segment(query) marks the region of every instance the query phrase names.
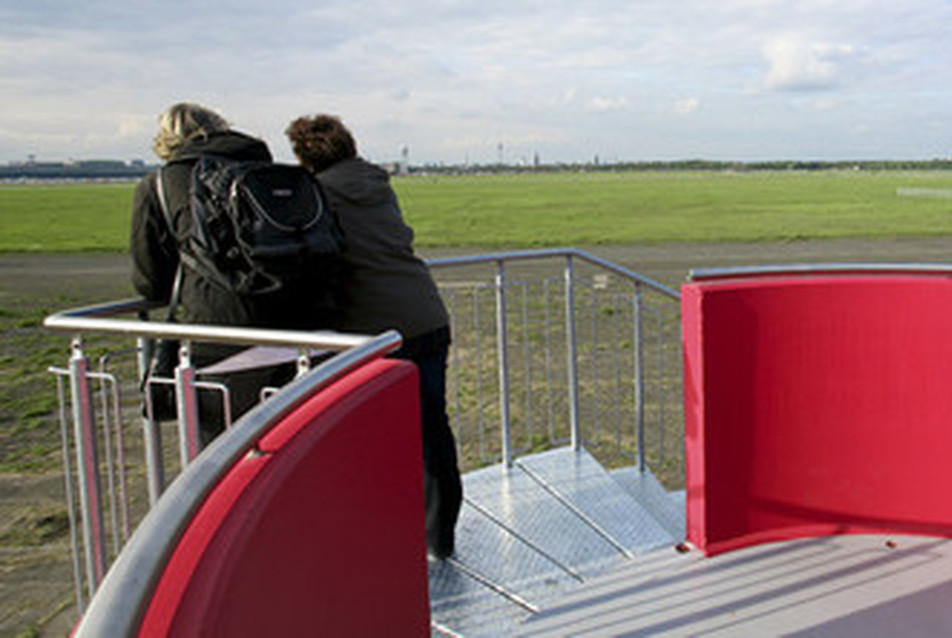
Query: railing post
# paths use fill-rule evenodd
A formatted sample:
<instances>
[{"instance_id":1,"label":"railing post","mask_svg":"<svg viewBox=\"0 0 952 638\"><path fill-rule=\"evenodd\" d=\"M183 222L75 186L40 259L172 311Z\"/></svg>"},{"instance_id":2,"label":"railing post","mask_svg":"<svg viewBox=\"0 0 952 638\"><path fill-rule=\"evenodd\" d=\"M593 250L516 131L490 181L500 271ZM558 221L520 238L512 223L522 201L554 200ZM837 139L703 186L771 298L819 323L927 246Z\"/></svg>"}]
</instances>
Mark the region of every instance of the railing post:
<instances>
[{"instance_id":1,"label":"railing post","mask_svg":"<svg viewBox=\"0 0 952 638\"><path fill-rule=\"evenodd\" d=\"M503 463L507 467L511 467L512 462L509 381L508 352L507 310L506 299L506 277L505 264L503 260L498 260L495 282L497 321L497 353L499 368L501 437Z\"/></svg>"},{"instance_id":2,"label":"railing post","mask_svg":"<svg viewBox=\"0 0 952 638\"><path fill-rule=\"evenodd\" d=\"M63 467L64 485L70 529L70 542L77 610L81 613L85 610L85 596L83 591L82 574L82 568L76 522L76 510L74 498L74 479L72 465L70 458L69 419L66 408L65 392L63 378L55 368L50 368L56 375L56 381L58 401L58 411L61 439L61 449L63 461Z\"/></svg>"},{"instance_id":3,"label":"railing post","mask_svg":"<svg viewBox=\"0 0 952 638\"><path fill-rule=\"evenodd\" d=\"M148 493L150 507L155 505L164 490L164 465L162 457L161 428L152 416L152 408L151 401L146 400L146 410L142 417L143 439ZM156 339L139 336L136 341L137 345L137 361L138 385L147 397L150 393L150 389L146 384L156 346ZM149 321L149 315L148 310L140 310L137 314L139 321Z\"/></svg>"},{"instance_id":4,"label":"railing post","mask_svg":"<svg viewBox=\"0 0 952 638\"><path fill-rule=\"evenodd\" d=\"M91 594L96 591L105 573L106 567L106 544L102 510L102 501L97 446L91 392L88 375L89 364L83 350L81 337L75 337L72 343L69 370L71 398L76 443L77 470L80 474L79 491L88 586Z\"/></svg>"},{"instance_id":5,"label":"railing post","mask_svg":"<svg viewBox=\"0 0 952 638\"><path fill-rule=\"evenodd\" d=\"M144 448L144 453L146 464L147 483L150 506L154 506L164 490L165 482L164 464L162 454L162 438L160 424L154 419L151 402L146 402L146 415L142 417ZM145 386L144 390L147 394L151 390Z\"/></svg>"},{"instance_id":6,"label":"railing post","mask_svg":"<svg viewBox=\"0 0 952 638\"><path fill-rule=\"evenodd\" d=\"M569 412L571 435L571 445L573 450L581 450L581 437L579 419L579 385L577 363L577 342L575 312L575 297L574 264L572 255L568 253L566 257L565 280L565 311L567 350L567 361L569 404Z\"/></svg>"},{"instance_id":7,"label":"railing post","mask_svg":"<svg viewBox=\"0 0 952 638\"><path fill-rule=\"evenodd\" d=\"M636 282L633 303L634 358L636 426L636 433L638 450L637 455L639 471L643 472L647 469L646 462L645 437L645 391L644 368L643 323L643 293L641 285Z\"/></svg>"},{"instance_id":8,"label":"railing post","mask_svg":"<svg viewBox=\"0 0 952 638\"><path fill-rule=\"evenodd\" d=\"M182 341L179 356L179 364L175 370L175 387L177 412L179 429L180 451L182 467L186 467L201 451L201 443L199 435L197 393L195 386L195 370L191 362L189 341Z\"/></svg>"}]
</instances>

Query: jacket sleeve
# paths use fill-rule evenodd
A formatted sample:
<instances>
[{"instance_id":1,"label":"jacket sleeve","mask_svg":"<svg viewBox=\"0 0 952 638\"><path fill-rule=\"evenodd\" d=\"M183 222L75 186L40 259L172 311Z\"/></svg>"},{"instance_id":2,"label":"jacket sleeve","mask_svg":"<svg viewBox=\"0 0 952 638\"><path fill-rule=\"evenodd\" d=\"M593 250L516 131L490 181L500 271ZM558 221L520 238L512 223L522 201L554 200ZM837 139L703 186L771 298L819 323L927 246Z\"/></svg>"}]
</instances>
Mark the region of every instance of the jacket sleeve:
<instances>
[{"instance_id":1,"label":"jacket sleeve","mask_svg":"<svg viewBox=\"0 0 952 638\"><path fill-rule=\"evenodd\" d=\"M133 204L130 239L130 250L132 261L132 281L135 288L144 298L151 301L168 302L179 259L176 238L168 227L157 197L155 175L149 175L141 180L136 188Z\"/></svg>"}]
</instances>

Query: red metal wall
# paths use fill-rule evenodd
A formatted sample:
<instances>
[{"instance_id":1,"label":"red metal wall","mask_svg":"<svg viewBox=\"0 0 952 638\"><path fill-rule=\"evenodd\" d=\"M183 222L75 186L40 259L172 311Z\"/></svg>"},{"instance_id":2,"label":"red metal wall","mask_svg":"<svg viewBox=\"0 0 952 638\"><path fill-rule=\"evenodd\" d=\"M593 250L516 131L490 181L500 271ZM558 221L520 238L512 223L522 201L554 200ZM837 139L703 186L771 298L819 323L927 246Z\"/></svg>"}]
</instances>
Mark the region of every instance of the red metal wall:
<instances>
[{"instance_id":1,"label":"red metal wall","mask_svg":"<svg viewBox=\"0 0 952 638\"><path fill-rule=\"evenodd\" d=\"M256 454L245 456L219 484L194 517L162 575L139 633L144 636L428 636L429 628L417 371L410 363L382 360L369 364L317 394L261 440Z\"/></svg>"},{"instance_id":2,"label":"red metal wall","mask_svg":"<svg viewBox=\"0 0 952 638\"><path fill-rule=\"evenodd\" d=\"M809 276L787 276L691 282L682 287L688 519L688 540L710 555L766 541L842 533L903 532L952 536L952 280L938 275L842 274Z\"/></svg>"}]
</instances>

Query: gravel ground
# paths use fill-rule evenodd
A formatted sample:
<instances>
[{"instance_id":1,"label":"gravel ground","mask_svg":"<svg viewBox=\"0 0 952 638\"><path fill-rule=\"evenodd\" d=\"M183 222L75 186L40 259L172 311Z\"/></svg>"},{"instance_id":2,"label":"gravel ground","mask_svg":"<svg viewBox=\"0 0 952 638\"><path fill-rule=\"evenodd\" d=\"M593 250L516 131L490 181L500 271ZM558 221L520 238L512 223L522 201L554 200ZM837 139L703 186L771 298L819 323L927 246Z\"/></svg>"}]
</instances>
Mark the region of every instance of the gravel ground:
<instances>
[{"instance_id":1,"label":"gravel ground","mask_svg":"<svg viewBox=\"0 0 952 638\"><path fill-rule=\"evenodd\" d=\"M952 238L927 239L802 241L764 244L677 244L590 247L588 251L673 287L678 287L691 269L697 268L798 263L869 262L944 263L952 252ZM62 529L52 529L48 542L28 545L12 542L0 542L0 636L66 636L76 616L71 604L73 587L67 536ZM0 255L0 309L17 302L52 310L133 296L128 282L129 256L118 254L40 255ZM63 485L61 476L53 474L0 474L0 533L27 522L34 526L56 526L47 513L63 509ZM471 250L426 251L427 258L480 252Z\"/></svg>"}]
</instances>

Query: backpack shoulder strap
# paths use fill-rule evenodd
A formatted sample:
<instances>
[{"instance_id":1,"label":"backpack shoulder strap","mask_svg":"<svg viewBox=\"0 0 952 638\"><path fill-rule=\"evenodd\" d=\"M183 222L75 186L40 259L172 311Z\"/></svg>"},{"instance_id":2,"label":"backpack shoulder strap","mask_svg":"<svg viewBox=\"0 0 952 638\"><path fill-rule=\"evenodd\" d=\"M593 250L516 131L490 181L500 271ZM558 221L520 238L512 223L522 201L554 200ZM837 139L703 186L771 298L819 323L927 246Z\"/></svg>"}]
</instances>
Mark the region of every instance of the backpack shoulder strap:
<instances>
[{"instance_id":1,"label":"backpack shoulder strap","mask_svg":"<svg viewBox=\"0 0 952 638\"><path fill-rule=\"evenodd\" d=\"M177 267L169 302L167 320L170 322L174 320L181 293L181 284L183 276L183 264L181 251L179 251L179 262ZM156 186L157 194L161 210L169 231L174 239L175 234L170 211L167 200L162 175L163 167L160 166L156 173Z\"/></svg>"},{"instance_id":2,"label":"backpack shoulder strap","mask_svg":"<svg viewBox=\"0 0 952 638\"><path fill-rule=\"evenodd\" d=\"M171 215L166 196L164 184L162 177L163 167L160 166L156 172L156 187L157 195L162 213L165 220L170 231L173 231Z\"/></svg>"}]
</instances>

